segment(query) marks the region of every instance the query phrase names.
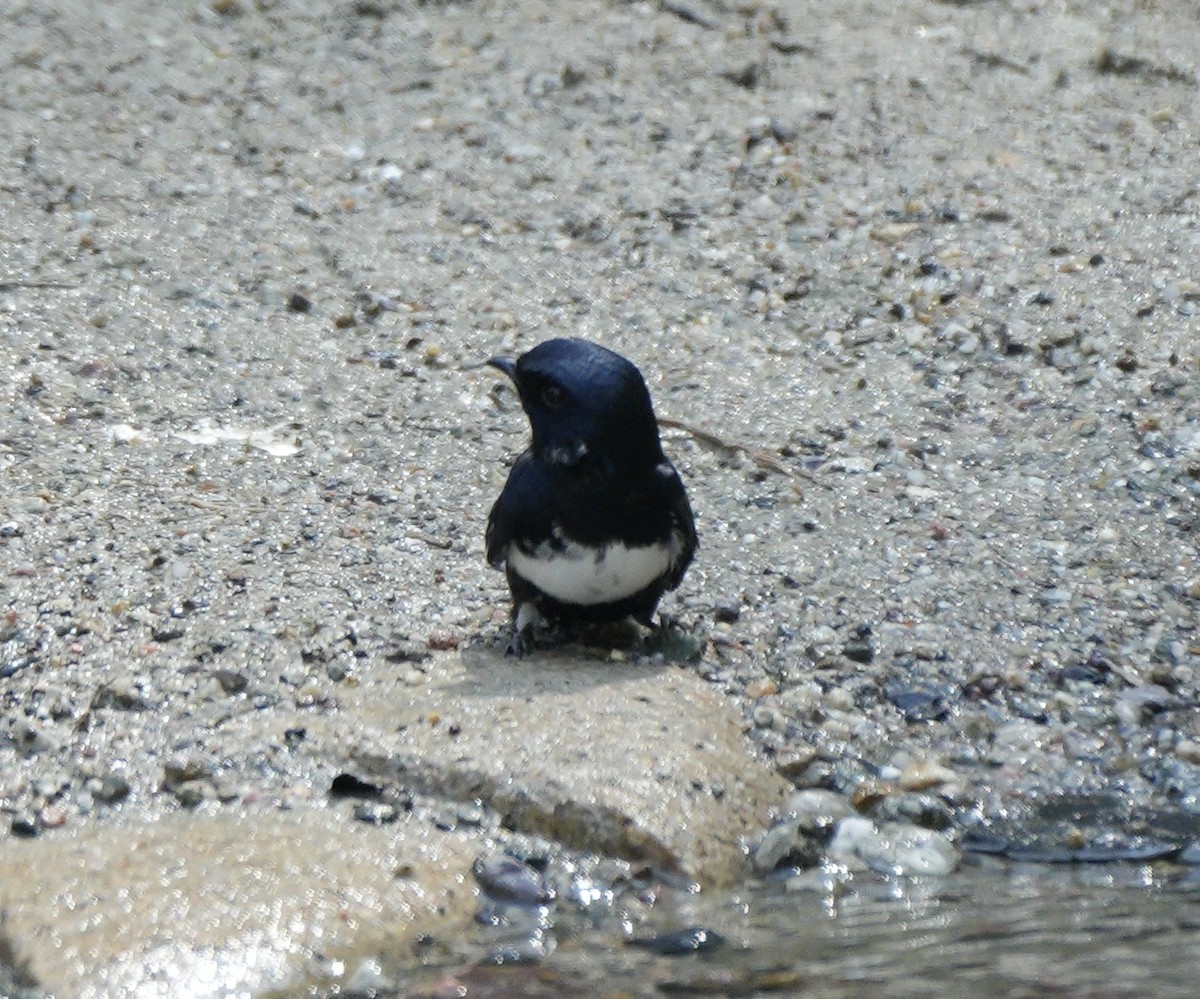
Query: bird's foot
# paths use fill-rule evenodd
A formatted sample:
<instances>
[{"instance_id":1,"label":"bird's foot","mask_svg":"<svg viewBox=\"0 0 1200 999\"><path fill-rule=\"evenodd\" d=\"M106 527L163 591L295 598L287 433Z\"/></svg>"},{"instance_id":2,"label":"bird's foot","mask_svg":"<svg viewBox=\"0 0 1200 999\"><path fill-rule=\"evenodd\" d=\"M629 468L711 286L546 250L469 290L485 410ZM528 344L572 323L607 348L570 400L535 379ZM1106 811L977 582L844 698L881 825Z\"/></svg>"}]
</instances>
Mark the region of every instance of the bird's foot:
<instances>
[{"instance_id":1,"label":"bird's foot","mask_svg":"<svg viewBox=\"0 0 1200 999\"><path fill-rule=\"evenodd\" d=\"M690 662L699 659L703 652L705 638L701 635L690 632L684 628L678 617L660 612L658 621L650 626L652 630L645 639L643 646L646 652L661 655L668 662Z\"/></svg>"},{"instance_id":2,"label":"bird's foot","mask_svg":"<svg viewBox=\"0 0 1200 999\"><path fill-rule=\"evenodd\" d=\"M523 658L534 651L535 646L531 627L521 630L514 627L504 655L519 658Z\"/></svg>"}]
</instances>

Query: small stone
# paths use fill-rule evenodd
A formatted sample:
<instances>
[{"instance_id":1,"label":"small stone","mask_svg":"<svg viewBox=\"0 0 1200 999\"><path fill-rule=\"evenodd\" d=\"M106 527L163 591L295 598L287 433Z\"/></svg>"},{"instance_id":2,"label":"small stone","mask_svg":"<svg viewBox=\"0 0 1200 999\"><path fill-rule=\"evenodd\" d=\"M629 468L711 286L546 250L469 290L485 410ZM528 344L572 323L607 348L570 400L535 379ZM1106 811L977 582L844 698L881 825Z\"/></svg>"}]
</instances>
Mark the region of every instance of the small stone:
<instances>
[{"instance_id":1,"label":"small stone","mask_svg":"<svg viewBox=\"0 0 1200 999\"><path fill-rule=\"evenodd\" d=\"M462 639L460 635L451 632L439 631L430 634L427 641L428 649L436 651L447 651L456 649L460 646Z\"/></svg>"},{"instance_id":2,"label":"small stone","mask_svg":"<svg viewBox=\"0 0 1200 999\"><path fill-rule=\"evenodd\" d=\"M694 926L683 929L646 937L631 938L626 941L626 945L645 949L661 955L670 956L698 953L706 953L716 949L724 943L724 939L719 933L701 926Z\"/></svg>"},{"instance_id":3,"label":"small stone","mask_svg":"<svg viewBox=\"0 0 1200 999\"><path fill-rule=\"evenodd\" d=\"M847 798L834 792L820 788L810 788L794 792L789 797L785 806L785 814L792 816L799 822L799 828L818 837L824 841L832 835L838 821L854 814L854 810Z\"/></svg>"},{"instance_id":4,"label":"small stone","mask_svg":"<svg viewBox=\"0 0 1200 999\"><path fill-rule=\"evenodd\" d=\"M914 760L904 767L898 779L898 783L901 788L909 791L922 790L948 783L956 780L957 776L954 772L935 761L929 760Z\"/></svg>"},{"instance_id":5,"label":"small stone","mask_svg":"<svg viewBox=\"0 0 1200 999\"><path fill-rule=\"evenodd\" d=\"M806 868L815 866L820 858L820 841L801 828L801 820L793 818L776 824L762 838L751 857L754 868L759 874L765 874L783 867Z\"/></svg>"},{"instance_id":6,"label":"small stone","mask_svg":"<svg viewBox=\"0 0 1200 999\"><path fill-rule=\"evenodd\" d=\"M43 807L38 814L38 822L41 827L47 829L58 828L66 824L67 818L66 809L60 804L53 804Z\"/></svg>"},{"instance_id":7,"label":"small stone","mask_svg":"<svg viewBox=\"0 0 1200 999\"><path fill-rule=\"evenodd\" d=\"M313 301L301 292L295 291L289 297L286 304L289 311L302 314L310 312L313 307Z\"/></svg>"},{"instance_id":8,"label":"small stone","mask_svg":"<svg viewBox=\"0 0 1200 999\"><path fill-rule=\"evenodd\" d=\"M872 631L869 625L863 624L856 627L852 633L852 637L846 643L843 648L843 655L852 660L864 664L870 663L874 657L874 650L871 640Z\"/></svg>"},{"instance_id":9,"label":"small stone","mask_svg":"<svg viewBox=\"0 0 1200 999\"><path fill-rule=\"evenodd\" d=\"M540 905L554 900L555 892L540 873L528 864L505 853L478 857L472 866L472 872L481 889L494 901L523 905Z\"/></svg>"},{"instance_id":10,"label":"small stone","mask_svg":"<svg viewBox=\"0 0 1200 999\"><path fill-rule=\"evenodd\" d=\"M369 824L376 825L392 824L398 820L400 812L396 806L390 803L372 800L359 802L353 809L353 815L356 820Z\"/></svg>"},{"instance_id":11,"label":"small stone","mask_svg":"<svg viewBox=\"0 0 1200 999\"><path fill-rule=\"evenodd\" d=\"M740 601L732 598L718 598L714 603L714 619L719 622L726 623L733 623L739 620L741 611Z\"/></svg>"},{"instance_id":12,"label":"small stone","mask_svg":"<svg viewBox=\"0 0 1200 999\"><path fill-rule=\"evenodd\" d=\"M184 808L194 808L207 800L215 800L217 796L213 785L208 779L198 779L184 782L178 785L174 791L175 797Z\"/></svg>"},{"instance_id":13,"label":"small stone","mask_svg":"<svg viewBox=\"0 0 1200 999\"><path fill-rule=\"evenodd\" d=\"M748 683L745 689L745 695L750 698L755 700L778 693L778 685L770 678L761 678Z\"/></svg>"},{"instance_id":14,"label":"small stone","mask_svg":"<svg viewBox=\"0 0 1200 999\"><path fill-rule=\"evenodd\" d=\"M1174 752L1177 757L1189 763L1200 764L1200 742L1188 739L1183 739L1178 742L1175 747Z\"/></svg>"},{"instance_id":15,"label":"small stone","mask_svg":"<svg viewBox=\"0 0 1200 999\"><path fill-rule=\"evenodd\" d=\"M865 778L854 787L850 800L857 811L865 811L882 799L894 793L894 786L888 782L872 778Z\"/></svg>"},{"instance_id":16,"label":"small stone","mask_svg":"<svg viewBox=\"0 0 1200 999\"><path fill-rule=\"evenodd\" d=\"M952 843L942 833L908 824L889 822L877 828L868 819L849 818L841 823L829 849L831 854L860 859L871 869L881 874L908 877L946 875L958 868L959 856Z\"/></svg>"},{"instance_id":17,"label":"small stone","mask_svg":"<svg viewBox=\"0 0 1200 999\"><path fill-rule=\"evenodd\" d=\"M121 679L104 684L97 690L91 705L93 709L109 709L135 712L149 710L150 704L141 691L131 679Z\"/></svg>"},{"instance_id":18,"label":"small stone","mask_svg":"<svg viewBox=\"0 0 1200 999\"><path fill-rule=\"evenodd\" d=\"M109 775L99 782L99 786L93 791L93 798L101 803L114 804L125 799L129 794L131 789L128 780L120 775Z\"/></svg>"},{"instance_id":19,"label":"small stone","mask_svg":"<svg viewBox=\"0 0 1200 999\"><path fill-rule=\"evenodd\" d=\"M792 781L803 775L809 766L817 758L817 752L814 748L807 746L790 747L775 758L775 767L778 773L786 779Z\"/></svg>"},{"instance_id":20,"label":"small stone","mask_svg":"<svg viewBox=\"0 0 1200 999\"><path fill-rule=\"evenodd\" d=\"M245 674L235 670L227 669L219 669L214 671L213 675L226 695L233 695L243 692L249 683Z\"/></svg>"},{"instance_id":21,"label":"small stone","mask_svg":"<svg viewBox=\"0 0 1200 999\"><path fill-rule=\"evenodd\" d=\"M163 788L170 790L179 785L208 777L212 772L212 766L210 762L191 756L182 756L168 760L164 765Z\"/></svg>"},{"instance_id":22,"label":"small stone","mask_svg":"<svg viewBox=\"0 0 1200 999\"><path fill-rule=\"evenodd\" d=\"M871 812L871 817L878 821L891 821L908 823L929 829L942 830L951 828L954 824L954 814L949 805L939 797L930 794L910 793L901 793L881 800Z\"/></svg>"},{"instance_id":23,"label":"small stone","mask_svg":"<svg viewBox=\"0 0 1200 999\"><path fill-rule=\"evenodd\" d=\"M11 819L10 829L12 834L19 838L34 838L42 831L35 817L20 812Z\"/></svg>"}]
</instances>

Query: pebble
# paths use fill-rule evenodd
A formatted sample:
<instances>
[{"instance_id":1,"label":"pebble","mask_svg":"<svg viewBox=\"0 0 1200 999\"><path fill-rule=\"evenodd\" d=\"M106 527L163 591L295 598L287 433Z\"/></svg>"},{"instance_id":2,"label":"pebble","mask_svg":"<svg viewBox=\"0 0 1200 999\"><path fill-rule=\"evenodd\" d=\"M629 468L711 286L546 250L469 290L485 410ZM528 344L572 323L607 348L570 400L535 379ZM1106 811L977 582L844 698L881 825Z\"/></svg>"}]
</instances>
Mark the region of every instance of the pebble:
<instances>
[{"instance_id":1,"label":"pebble","mask_svg":"<svg viewBox=\"0 0 1200 999\"><path fill-rule=\"evenodd\" d=\"M130 794L131 788L129 781L123 776L118 774L113 774L95 782L95 786L91 792L95 800L107 804L114 804L124 800Z\"/></svg>"},{"instance_id":2,"label":"pebble","mask_svg":"<svg viewBox=\"0 0 1200 999\"><path fill-rule=\"evenodd\" d=\"M1189 739L1182 739L1175 744L1174 752L1177 757L1189 763L1200 764L1200 742Z\"/></svg>"},{"instance_id":3,"label":"pebble","mask_svg":"<svg viewBox=\"0 0 1200 999\"><path fill-rule=\"evenodd\" d=\"M826 839L831 835L839 820L854 814L854 810L848 800L842 795L820 788L810 788L792 792L785 804L785 814L795 818L803 830Z\"/></svg>"},{"instance_id":4,"label":"pebble","mask_svg":"<svg viewBox=\"0 0 1200 999\"><path fill-rule=\"evenodd\" d=\"M395 805L389 802L372 800L356 802L352 814L356 820L372 825L388 825L396 822L400 815L400 809Z\"/></svg>"},{"instance_id":5,"label":"pebble","mask_svg":"<svg viewBox=\"0 0 1200 999\"><path fill-rule=\"evenodd\" d=\"M751 681L745 688L745 694L748 698L755 699L760 699L764 697L770 696L778 692L778 685L773 679L766 677Z\"/></svg>"},{"instance_id":6,"label":"pebble","mask_svg":"<svg viewBox=\"0 0 1200 999\"><path fill-rule=\"evenodd\" d=\"M924 828L939 830L950 830L955 824L955 812L944 800L934 795L915 793L902 793L888 796L878 801L871 810L871 817L877 821L896 821L909 823Z\"/></svg>"},{"instance_id":7,"label":"pebble","mask_svg":"<svg viewBox=\"0 0 1200 999\"><path fill-rule=\"evenodd\" d=\"M718 622L731 623L738 621L741 615L741 602L733 598L718 598L714 603L714 617Z\"/></svg>"},{"instance_id":8,"label":"pebble","mask_svg":"<svg viewBox=\"0 0 1200 999\"><path fill-rule=\"evenodd\" d=\"M820 858L820 841L803 828L801 819L794 818L777 823L767 832L752 853L751 859L755 872L765 874L782 867L797 868L807 868L816 865Z\"/></svg>"},{"instance_id":9,"label":"pebble","mask_svg":"<svg viewBox=\"0 0 1200 999\"><path fill-rule=\"evenodd\" d=\"M692 926L683 929L642 937L632 937L626 940L627 946L635 947L666 956L678 956L688 954L708 953L722 946L726 942L720 934L706 927L700 926Z\"/></svg>"},{"instance_id":10,"label":"pebble","mask_svg":"<svg viewBox=\"0 0 1200 999\"><path fill-rule=\"evenodd\" d=\"M897 782L902 789L910 791L923 790L953 782L957 779L957 775L951 770L934 760L915 760L904 767L899 776Z\"/></svg>"},{"instance_id":11,"label":"pebble","mask_svg":"<svg viewBox=\"0 0 1200 999\"><path fill-rule=\"evenodd\" d=\"M472 872L481 889L492 899L499 902L527 905L539 905L554 901L556 892L546 881L542 874L527 863L505 853L482 856L475 861Z\"/></svg>"},{"instance_id":12,"label":"pebble","mask_svg":"<svg viewBox=\"0 0 1200 999\"><path fill-rule=\"evenodd\" d=\"M959 854L949 839L939 832L904 823L888 822L878 826L866 818L852 817L841 821L827 851L833 858L858 860L877 873L902 877L941 876L953 872L959 864Z\"/></svg>"}]
</instances>

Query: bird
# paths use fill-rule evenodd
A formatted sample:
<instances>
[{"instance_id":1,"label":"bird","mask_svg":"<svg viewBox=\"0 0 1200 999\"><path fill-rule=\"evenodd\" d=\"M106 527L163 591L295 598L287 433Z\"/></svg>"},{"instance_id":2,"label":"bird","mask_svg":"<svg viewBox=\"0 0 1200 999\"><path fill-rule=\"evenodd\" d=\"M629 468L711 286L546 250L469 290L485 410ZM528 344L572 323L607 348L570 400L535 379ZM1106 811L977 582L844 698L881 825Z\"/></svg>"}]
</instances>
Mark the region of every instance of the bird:
<instances>
[{"instance_id":1,"label":"bird","mask_svg":"<svg viewBox=\"0 0 1200 999\"><path fill-rule=\"evenodd\" d=\"M639 368L618 353L587 340L558 338L544 341L516 359L495 356L485 363L511 378L531 426L531 443L515 462L489 515L485 536L486 558L493 567L504 568L512 600L512 636L506 652L521 657L534 650L534 627L546 621L567 625L613 622L629 618L654 629L654 615L663 593L679 587L699 545L694 518L682 479L663 451L650 395Z\"/></svg>"}]
</instances>

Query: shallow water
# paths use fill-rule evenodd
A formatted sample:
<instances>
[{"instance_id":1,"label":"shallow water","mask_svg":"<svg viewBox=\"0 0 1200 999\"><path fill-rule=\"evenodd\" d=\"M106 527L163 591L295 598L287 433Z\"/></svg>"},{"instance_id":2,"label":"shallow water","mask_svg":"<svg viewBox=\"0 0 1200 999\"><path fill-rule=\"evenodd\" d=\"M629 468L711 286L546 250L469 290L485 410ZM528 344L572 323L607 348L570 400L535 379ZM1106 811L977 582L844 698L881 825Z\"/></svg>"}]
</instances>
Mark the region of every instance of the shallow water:
<instances>
[{"instance_id":1,"label":"shallow water","mask_svg":"<svg viewBox=\"0 0 1200 999\"><path fill-rule=\"evenodd\" d=\"M725 944L709 953L666 957L616 943L609 924L581 931L570 914L557 920L558 949L538 964L442 975L440 994L452 994L455 981L471 996L736 996L815 995L835 997L1074 997L1195 996L1200 985L1200 872L1163 865L1015 865L973 858L959 873L941 880L884 880L861 875L836 893L764 885L733 895L677 899L668 923L656 912L650 922L659 929L700 923L722 934Z\"/></svg>"}]
</instances>

